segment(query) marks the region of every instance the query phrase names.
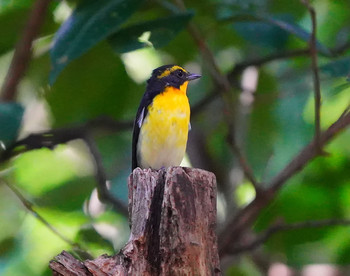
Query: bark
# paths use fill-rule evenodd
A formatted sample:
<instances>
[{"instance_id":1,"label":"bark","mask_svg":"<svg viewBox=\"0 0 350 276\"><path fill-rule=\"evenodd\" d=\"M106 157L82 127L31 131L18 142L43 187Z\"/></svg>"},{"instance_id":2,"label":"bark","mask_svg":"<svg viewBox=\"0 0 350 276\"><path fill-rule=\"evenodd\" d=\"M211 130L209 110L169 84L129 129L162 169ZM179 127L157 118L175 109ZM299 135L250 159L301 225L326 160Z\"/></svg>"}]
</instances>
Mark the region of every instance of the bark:
<instances>
[{"instance_id":1,"label":"bark","mask_svg":"<svg viewBox=\"0 0 350 276\"><path fill-rule=\"evenodd\" d=\"M137 275L220 275L217 241L215 230L216 226L216 179L212 173L198 169L193 169L177 167L172 167L165 170L158 171L135 169L130 176L128 184L129 190L129 208L131 231L129 240L123 249L116 255L111 257L103 255L96 259L82 262L77 260L68 253L64 251L49 263L55 275Z\"/></svg>"}]
</instances>

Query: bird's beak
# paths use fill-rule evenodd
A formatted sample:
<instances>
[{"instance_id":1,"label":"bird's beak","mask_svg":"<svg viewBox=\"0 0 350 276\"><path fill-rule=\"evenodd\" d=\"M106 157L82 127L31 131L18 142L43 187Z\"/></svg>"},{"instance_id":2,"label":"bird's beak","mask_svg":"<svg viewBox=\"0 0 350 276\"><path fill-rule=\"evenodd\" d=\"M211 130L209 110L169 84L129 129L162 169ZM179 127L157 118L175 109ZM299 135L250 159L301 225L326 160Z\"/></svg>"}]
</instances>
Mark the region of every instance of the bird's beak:
<instances>
[{"instance_id":1,"label":"bird's beak","mask_svg":"<svg viewBox=\"0 0 350 276\"><path fill-rule=\"evenodd\" d=\"M189 81L197 79L201 77L201 75L193 73L189 73L187 76L187 80Z\"/></svg>"}]
</instances>

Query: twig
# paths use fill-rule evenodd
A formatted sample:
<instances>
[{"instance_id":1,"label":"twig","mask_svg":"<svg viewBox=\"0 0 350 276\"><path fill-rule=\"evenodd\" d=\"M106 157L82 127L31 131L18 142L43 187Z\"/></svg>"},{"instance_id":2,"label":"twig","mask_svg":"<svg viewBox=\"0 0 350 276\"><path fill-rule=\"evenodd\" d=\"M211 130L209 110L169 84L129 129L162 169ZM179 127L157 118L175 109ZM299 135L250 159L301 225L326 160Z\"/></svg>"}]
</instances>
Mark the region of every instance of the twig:
<instances>
[{"instance_id":1,"label":"twig","mask_svg":"<svg viewBox=\"0 0 350 276\"><path fill-rule=\"evenodd\" d=\"M99 199L103 202L112 204L113 208L127 217L128 215L128 209L126 205L121 201L112 195L107 186L107 177L103 167L102 160L100 153L95 142L88 133L84 138L84 140L88 146L89 150L94 159L95 163L96 171L95 176L97 183L97 187Z\"/></svg>"},{"instance_id":2,"label":"twig","mask_svg":"<svg viewBox=\"0 0 350 276\"><path fill-rule=\"evenodd\" d=\"M310 14L312 22L312 30L310 39L309 43L312 66L313 77L314 87L314 98L315 104L314 102L315 114L315 140L317 149L321 152L320 135L321 130L320 125L320 116L321 100L320 83L318 67L317 53L316 38L317 29L316 14L314 9L310 4L309 0L300 0L307 8Z\"/></svg>"},{"instance_id":3,"label":"twig","mask_svg":"<svg viewBox=\"0 0 350 276\"><path fill-rule=\"evenodd\" d=\"M51 232L57 236L62 240L71 246L72 246L73 249L77 249L81 251L85 251L86 253L86 250L82 248L79 244L74 242L68 238L63 235L45 219L38 213L34 210L34 207L32 203L28 200L12 185L8 183L1 179L0 178L0 182L7 186L17 197L22 203L27 210L36 218L48 228Z\"/></svg>"},{"instance_id":4,"label":"twig","mask_svg":"<svg viewBox=\"0 0 350 276\"><path fill-rule=\"evenodd\" d=\"M218 94L217 90L221 96L222 96L226 111L225 118L229 127L229 132L228 137L229 143L234 153L238 156L238 160L243 171L246 176L252 183L257 190L258 184L254 177L253 172L243 154L236 143L236 139L234 138L234 134L235 130L233 120L234 122L234 116L233 111L231 107L231 101L228 93L231 89L231 85L229 81L227 76L221 73L218 66L216 62L213 54L209 48L205 40L200 33L197 27L191 22L188 27L188 30L196 44L202 55L204 61L205 61L213 79L217 86L214 91ZM182 0L174 0L178 7L183 10L187 10ZM201 101L200 106L202 106L208 102L207 99L212 99L214 97L210 95L202 103Z\"/></svg>"},{"instance_id":5,"label":"twig","mask_svg":"<svg viewBox=\"0 0 350 276\"><path fill-rule=\"evenodd\" d=\"M209 71L212 77L215 81L218 86L226 92L228 92L231 90L231 86L226 76L221 73L213 55L206 42L202 37L197 27L191 22L188 25L188 30L196 44L202 55L205 62L207 63ZM185 11L186 9L184 2L181 0L174 0L175 4L182 10Z\"/></svg>"},{"instance_id":6,"label":"twig","mask_svg":"<svg viewBox=\"0 0 350 276\"><path fill-rule=\"evenodd\" d=\"M242 235L248 227L252 224L259 214L262 208L266 207L274 198L276 194L285 183L289 179L303 169L305 165L321 153L317 149L315 138L311 143L304 147L282 171L266 185L270 189L268 189L259 195L248 205L240 211L232 218L230 219L225 228L219 235L219 252L222 256L229 253L232 246L232 242L239 240ZM350 125L350 114L349 110L347 112L342 114L335 123L334 123L325 131L320 134L320 145L323 146L329 142L333 138Z\"/></svg>"},{"instance_id":7,"label":"twig","mask_svg":"<svg viewBox=\"0 0 350 276\"><path fill-rule=\"evenodd\" d=\"M307 55L310 51L309 52L309 48L303 48L301 49L292 50L274 53L270 55L264 57L260 57L253 59L241 62L236 64L232 71L228 73L228 77L230 81L231 82L236 81L237 76L245 69L250 66L256 66L258 67L277 60L286 59L294 57L298 57Z\"/></svg>"},{"instance_id":8,"label":"twig","mask_svg":"<svg viewBox=\"0 0 350 276\"><path fill-rule=\"evenodd\" d=\"M132 123L128 121L123 122L119 122L106 118L98 118L80 126L62 128L60 129L56 129L37 134L32 134L25 138L16 142L13 146L6 150L0 157L0 162L7 160L15 153L17 148L25 147L20 152L36 149L43 148L43 147L53 149L57 144L62 144L75 139L83 139L89 147L91 154L94 159L96 167L96 173L95 175L98 185L97 184L100 199L106 203L110 203L115 209L117 211L127 216L128 212L127 207L120 201L112 196L108 190L106 175L104 171L100 154L95 143L89 134L94 130L99 129L107 129L115 131L120 131L128 129L132 126Z\"/></svg>"},{"instance_id":9,"label":"twig","mask_svg":"<svg viewBox=\"0 0 350 276\"><path fill-rule=\"evenodd\" d=\"M273 235L279 232L291 231L295 230L306 229L326 227L335 226L350 226L350 219L327 219L325 220L311 221L307 221L290 224L278 224L271 227L261 234L254 240L248 244L238 247L234 247L230 250L229 254L239 254L244 252L253 250L255 249L264 243Z\"/></svg>"},{"instance_id":10,"label":"twig","mask_svg":"<svg viewBox=\"0 0 350 276\"><path fill-rule=\"evenodd\" d=\"M50 3L50 0L37 0L34 5L21 38L18 42L8 71L3 85L0 93L2 101L14 101L16 97L17 89L18 84L25 72L28 66L31 57L32 51L32 43L35 38L38 34L41 26L43 23L45 18L46 12Z\"/></svg>"},{"instance_id":11,"label":"twig","mask_svg":"<svg viewBox=\"0 0 350 276\"><path fill-rule=\"evenodd\" d=\"M242 88L237 81L238 76L249 66L261 66L274 61L284 59L306 55L309 53L309 47L304 49L300 49L283 52L274 53L270 55L237 63L231 71L227 75L227 77L230 82L231 86L241 90ZM217 91L221 88L215 87L212 91L195 105L191 109L191 114L194 116L198 114L205 106L209 104L214 100L220 95Z\"/></svg>"},{"instance_id":12,"label":"twig","mask_svg":"<svg viewBox=\"0 0 350 276\"><path fill-rule=\"evenodd\" d=\"M256 180L252 170L248 163L248 162L241 151L236 142L234 142L234 138L230 138L232 139L228 139L228 143L231 147L233 152L236 156L243 171L246 177L252 184L255 189L256 193L259 193L261 189L260 186L260 185L257 180Z\"/></svg>"},{"instance_id":13,"label":"twig","mask_svg":"<svg viewBox=\"0 0 350 276\"><path fill-rule=\"evenodd\" d=\"M250 66L261 66L274 61L305 56L310 54L310 47L304 48L274 53L264 57L260 57L253 59L237 63L231 72L229 72L227 76L231 84L235 83L238 75L246 68ZM331 57L336 57L342 54L350 48L350 40L342 45L328 49L331 54L330 58Z\"/></svg>"}]
</instances>

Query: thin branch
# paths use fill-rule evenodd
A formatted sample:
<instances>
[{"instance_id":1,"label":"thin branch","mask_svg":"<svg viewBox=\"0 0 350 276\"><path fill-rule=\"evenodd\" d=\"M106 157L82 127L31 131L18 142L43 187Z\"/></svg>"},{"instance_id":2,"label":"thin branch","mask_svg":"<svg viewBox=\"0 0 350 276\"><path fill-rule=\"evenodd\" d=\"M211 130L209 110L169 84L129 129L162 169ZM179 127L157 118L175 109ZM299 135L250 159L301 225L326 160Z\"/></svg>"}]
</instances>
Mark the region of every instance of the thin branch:
<instances>
[{"instance_id":1,"label":"thin branch","mask_svg":"<svg viewBox=\"0 0 350 276\"><path fill-rule=\"evenodd\" d=\"M16 97L18 84L23 76L28 66L32 53L32 43L38 34L41 26L43 23L45 18L46 12L51 1L49 0L37 0L34 5L29 17L21 38L18 42L8 71L3 85L1 91L0 95L0 100L5 101L14 101Z\"/></svg>"},{"instance_id":2,"label":"thin branch","mask_svg":"<svg viewBox=\"0 0 350 276\"><path fill-rule=\"evenodd\" d=\"M204 40L199 30L191 21L188 25L188 31L195 42L203 57L203 60L207 63L207 67L212 77L217 85L226 92L231 91L231 86L226 76L220 72L219 66L217 64L214 56L207 44L205 38ZM186 11L185 3L181 0L174 0L175 3L181 10Z\"/></svg>"},{"instance_id":3,"label":"thin branch","mask_svg":"<svg viewBox=\"0 0 350 276\"><path fill-rule=\"evenodd\" d=\"M250 66L255 66L259 67L271 62L279 60L283 60L291 58L295 58L305 56L310 54L310 48L310 47L292 50L273 53L264 57L260 57L253 59L237 63L231 72L229 72L227 76L231 84L235 83L238 75L245 69ZM342 45L328 49L331 54L329 57L336 57L342 54L350 48L350 40ZM317 47L316 50L317 52Z\"/></svg>"},{"instance_id":4,"label":"thin branch","mask_svg":"<svg viewBox=\"0 0 350 276\"><path fill-rule=\"evenodd\" d=\"M235 138L229 136L227 140L227 141L230 146L233 153L237 158L246 178L250 181L255 189L256 193L260 193L261 187L260 189L260 185L258 182L255 178L253 171L250 166L248 162L242 152L238 146L237 142L235 142Z\"/></svg>"},{"instance_id":5,"label":"thin branch","mask_svg":"<svg viewBox=\"0 0 350 276\"><path fill-rule=\"evenodd\" d=\"M306 146L287 164L283 170L266 185L268 189L262 193L258 194L252 202L240 211L226 224L225 228L219 235L219 252L221 256L228 254L233 245L233 241L239 240L242 235L246 230L253 223L260 213L261 209L267 206L274 199L276 194L285 183L289 179L303 169L311 160L320 155L320 153L317 149L315 138L311 143ZM320 134L320 143L321 147L325 146L332 139L350 125L350 113L348 109L347 112L342 114L335 123L334 123L325 131Z\"/></svg>"},{"instance_id":6,"label":"thin branch","mask_svg":"<svg viewBox=\"0 0 350 276\"><path fill-rule=\"evenodd\" d=\"M17 188L1 179L0 178L0 182L8 187L17 197L21 202L26 209L37 219L55 235L68 244L75 250L81 251L86 253L84 254L88 254L86 250L82 248L79 244L74 242L68 238L63 235L45 219L37 212L34 209L34 205L21 194Z\"/></svg>"},{"instance_id":7,"label":"thin branch","mask_svg":"<svg viewBox=\"0 0 350 276\"><path fill-rule=\"evenodd\" d=\"M309 53L309 47L304 49L300 49L275 53L267 56L249 60L241 62L236 64L232 70L226 75L230 82L231 86L241 90L241 88L237 81L238 76L249 66L256 66L258 67L277 60L284 59L306 55ZM191 115L195 116L206 106L216 99L220 94L216 92L221 88L215 87L212 91L191 108Z\"/></svg>"},{"instance_id":8,"label":"thin branch","mask_svg":"<svg viewBox=\"0 0 350 276\"><path fill-rule=\"evenodd\" d=\"M107 186L107 177L103 167L102 158L95 142L88 133L84 138L84 140L88 146L90 152L94 159L95 163L96 170L95 177L97 182L97 186L98 194L99 198L102 202L112 204L113 208L127 217L128 215L128 209L126 205L121 201L112 195Z\"/></svg>"},{"instance_id":9,"label":"thin branch","mask_svg":"<svg viewBox=\"0 0 350 276\"><path fill-rule=\"evenodd\" d=\"M230 81L231 82L236 81L237 76L245 69L248 67L252 66L256 66L258 67L277 60L290 59L288 58L304 56L310 53L309 48L301 48L303 49L299 49L293 50L274 53L273 53L264 57L260 57L253 59L241 62L236 64L232 71L228 73L228 77Z\"/></svg>"},{"instance_id":10,"label":"thin branch","mask_svg":"<svg viewBox=\"0 0 350 276\"><path fill-rule=\"evenodd\" d=\"M32 134L23 139L19 140L10 147L0 154L0 162L4 162L15 155L26 151L34 149L38 149L44 147L52 149L59 144L63 144L69 141L77 139L82 139L86 133L95 131L99 130L118 131L123 131L131 129L133 125L133 121L117 121L107 117L101 117L92 120L84 124L76 126L53 129L51 130L35 134Z\"/></svg>"},{"instance_id":11,"label":"thin branch","mask_svg":"<svg viewBox=\"0 0 350 276\"><path fill-rule=\"evenodd\" d=\"M195 42L202 55L203 59L207 64L207 66L212 77L217 86L214 91L222 96L225 107L225 117L229 130L228 139L232 149L234 153L238 156L238 160L241 167L245 175L252 183L258 192L258 184L254 177L253 172L243 154L238 146L234 137L235 128L234 127L234 116L233 111L231 107L232 102L229 96L229 93L231 89L231 84L229 81L227 76L221 73L219 67L216 62L213 54L209 48L205 40L202 36L198 28L191 22L188 27L188 31ZM183 10L186 10L185 3L181 0L174 0L178 7ZM208 102L208 98L210 100L215 97L210 94L198 105L202 106Z\"/></svg>"},{"instance_id":12,"label":"thin branch","mask_svg":"<svg viewBox=\"0 0 350 276\"><path fill-rule=\"evenodd\" d=\"M336 226L350 226L350 219L327 219L325 220L311 221L307 221L290 224L278 224L271 227L261 234L254 240L248 244L238 247L230 249L230 254L239 254L244 252L253 250L260 246L268 240L273 235L279 232L294 231L294 230L318 228Z\"/></svg>"},{"instance_id":13,"label":"thin branch","mask_svg":"<svg viewBox=\"0 0 350 276\"><path fill-rule=\"evenodd\" d=\"M318 67L317 51L316 40L317 26L316 17L316 13L314 9L310 4L309 0L300 0L307 8L310 14L312 22L312 30L310 39L309 43L311 59L312 63L311 67L312 67L314 87L314 98L315 104L314 102L315 114L315 138L316 146L321 152L320 138L320 134L321 130L320 125L320 118L321 100L320 83Z\"/></svg>"},{"instance_id":14,"label":"thin branch","mask_svg":"<svg viewBox=\"0 0 350 276\"><path fill-rule=\"evenodd\" d=\"M226 75L229 80L231 85L232 86L238 89L241 89L240 85L236 82L238 77L247 67L251 66L255 66L259 67L274 61L282 60L304 56L309 55L310 51L309 48L304 48L293 50L274 53L264 57L260 57L253 59L241 62L236 64L232 70ZM195 115L202 110L205 106L209 104L219 96L218 92L217 94L218 87L215 87L210 93L195 105L192 109L193 110L192 114ZM329 49L331 56L329 57L336 57L343 54L345 52L350 48L350 40L342 45Z\"/></svg>"}]
</instances>

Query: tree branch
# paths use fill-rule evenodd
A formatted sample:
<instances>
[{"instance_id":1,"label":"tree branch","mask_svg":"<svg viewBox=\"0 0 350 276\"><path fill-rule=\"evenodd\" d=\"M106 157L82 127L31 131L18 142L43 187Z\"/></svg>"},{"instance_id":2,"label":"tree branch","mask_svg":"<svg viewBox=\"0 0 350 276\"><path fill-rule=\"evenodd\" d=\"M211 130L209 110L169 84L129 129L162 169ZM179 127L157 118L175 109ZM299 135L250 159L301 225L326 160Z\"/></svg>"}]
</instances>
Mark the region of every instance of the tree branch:
<instances>
[{"instance_id":1,"label":"tree branch","mask_svg":"<svg viewBox=\"0 0 350 276\"><path fill-rule=\"evenodd\" d=\"M306 47L308 48L304 48L292 50L273 53L264 57L260 57L253 59L241 62L236 64L233 69L229 72L227 76L231 84L235 83L237 80L237 76L246 68L250 66L255 66L259 67L271 62L292 58L294 58L309 55L310 53L310 47ZM336 57L342 54L350 48L350 40L342 45L328 49L331 54L330 58L331 57ZM317 47L316 52L317 54Z\"/></svg>"},{"instance_id":2,"label":"tree branch","mask_svg":"<svg viewBox=\"0 0 350 276\"><path fill-rule=\"evenodd\" d=\"M36 134L32 134L23 139L19 140L10 147L4 151L0 155L0 162L4 162L15 155L26 151L34 149L38 149L44 147L52 149L59 144L63 144L69 141L77 139L82 139L86 133L90 133L94 131L100 130L117 131L124 131L132 128L134 122L130 121L117 121L107 117L101 117L92 120L86 123L81 125L61 128L54 129Z\"/></svg>"},{"instance_id":3,"label":"tree branch","mask_svg":"<svg viewBox=\"0 0 350 276\"><path fill-rule=\"evenodd\" d=\"M218 86L226 92L228 92L231 90L231 86L228 80L225 75L221 73L219 67L216 62L213 54L209 48L205 40L202 36L199 30L191 21L188 25L188 31L196 44L201 53L203 60L207 63L207 67L213 79ZM183 0L174 0L175 4L183 11L187 11Z\"/></svg>"},{"instance_id":4,"label":"tree branch","mask_svg":"<svg viewBox=\"0 0 350 276\"><path fill-rule=\"evenodd\" d=\"M274 198L276 194L285 183L289 179L305 167L305 165L321 153L317 149L316 141L314 137L313 141L306 146L287 164L283 170L268 183L268 189L257 195L255 199L248 205L236 214L227 224L224 230L219 235L219 252L221 256L229 254L233 241L238 240L246 230L255 220L259 214L262 208L266 207ZM338 134L350 125L350 113L348 108L347 111L342 114L335 123L334 123L325 131L320 136L320 144L322 148L325 145Z\"/></svg>"},{"instance_id":5,"label":"tree branch","mask_svg":"<svg viewBox=\"0 0 350 276\"><path fill-rule=\"evenodd\" d=\"M228 140L228 144L230 145L233 152L236 156L243 171L246 177L251 183L255 189L256 193L259 193L261 189L260 190L260 185L256 179L255 178L253 171L248 163L248 162L241 151L236 142L234 142L234 138L229 138Z\"/></svg>"},{"instance_id":6,"label":"tree branch","mask_svg":"<svg viewBox=\"0 0 350 276\"><path fill-rule=\"evenodd\" d=\"M250 66L255 66L259 67L268 63L279 60L284 59L288 59L288 58L304 56L310 53L309 48L301 48L303 49L299 49L293 50L274 53L273 53L264 57L260 57L253 59L241 62L236 64L231 72L228 73L228 77L230 81L231 82L236 81L237 76L245 69Z\"/></svg>"},{"instance_id":7,"label":"tree branch","mask_svg":"<svg viewBox=\"0 0 350 276\"><path fill-rule=\"evenodd\" d=\"M233 153L237 155L239 163L245 175L249 181L251 181L255 188L257 189L258 185L257 181L256 181L251 168L236 142L235 136L234 119L234 113L232 109L232 101L230 98L229 93L231 90L231 84L228 79L228 76L221 73L219 67L216 62L213 54L209 48L205 40L202 36L199 30L196 25L191 22L188 26L188 31L191 35L201 53L203 59L206 63L210 73L217 87L214 90L215 94L220 94L222 98L225 105L225 117L229 130L228 139ZM178 7L183 10L187 10L183 1L184 0L174 0ZM207 101L213 99L213 95L208 95L208 97L198 104L200 107L207 103Z\"/></svg>"},{"instance_id":8,"label":"tree branch","mask_svg":"<svg viewBox=\"0 0 350 276\"><path fill-rule=\"evenodd\" d=\"M112 195L107 186L107 178L102 162L102 158L100 153L95 142L88 133L84 138L84 142L85 141L95 162L96 171L95 176L97 182L97 186L98 194L99 198L102 202L111 204L115 210L121 213L127 217L128 215L128 210L126 205L121 201Z\"/></svg>"},{"instance_id":9,"label":"tree branch","mask_svg":"<svg viewBox=\"0 0 350 276\"><path fill-rule=\"evenodd\" d=\"M28 66L32 53L32 43L38 34L41 26L43 23L45 18L46 12L51 1L49 0L37 0L34 4L25 28L21 38L18 42L8 71L3 85L1 90L0 97L0 101L14 101L16 97L18 84L23 76Z\"/></svg>"},{"instance_id":10,"label":"tree branch","mask_svg":"<svg viewBox=\"0 0 350 276\"><path fill-rule=\"evenodd\" d=\"M315 114L315 138L316 146L321 152L320 137L320 130L321 132L320 123L320 118L321 98L320 83L318 65L316 39L317 28L316 15L314 8L310 4L309 0L300 0L307 8L310 14L312 22L312 30L310 39L309 44L311 59L311 66L313 74L314 92L314 98L315 104L314 102Z\"/></svg>"},{"instance_id":11,"label":"tree branch","mask_svg":"<svg viewBox=\"0 0 350 276\"><path fill-rule=\"evenodd\" d=\"M295 230L306 229L318 228L336 226L350 226L350 219L325 219L327 220L309 221L299 222L291 224L278 224L271 227L258 236L257 238L248 244L238 247L230 249L230 254L239 254L248 251L250 251L255 249L264 243L273 235L279 232L291 231Z\"/></svg>"},{"instance_id":12,"label":"tree branch","mask_svg":"<svg viewBox=\"0 0 350 276\"><path fill-rule=\"evenodd\" d=\"M236 88L241 89L241 88L237 82L237 77L241 74L243 70L250 66L255 66L259 67L271 62L292 58L294 58L308 55L310 52L309 47L305 48L293 50L274 53L270 55L264 57L260 57L253 59L237 63L231 71L227 75L228 80L229 80L231 85ZM205 106L209 104L219 96L218 92L217 94L218 87L215 87L208 95L201 100L194 106L192 108L192 114L195 115L202 110ZM350 48L350 40L342 45L329 49L331 56L329 57L337 57L342 54Z\"/></svg>"}]
</instances>

